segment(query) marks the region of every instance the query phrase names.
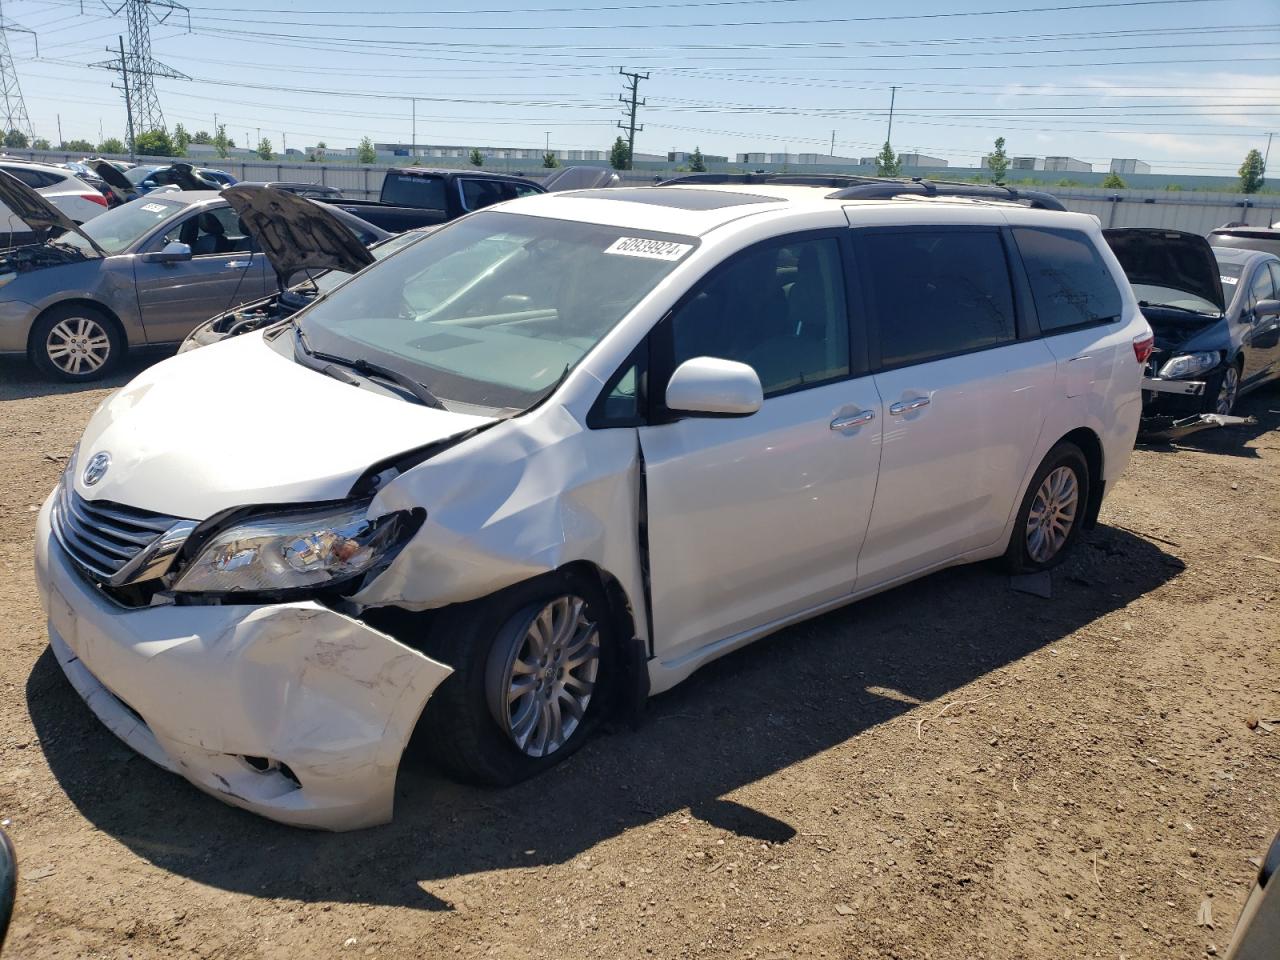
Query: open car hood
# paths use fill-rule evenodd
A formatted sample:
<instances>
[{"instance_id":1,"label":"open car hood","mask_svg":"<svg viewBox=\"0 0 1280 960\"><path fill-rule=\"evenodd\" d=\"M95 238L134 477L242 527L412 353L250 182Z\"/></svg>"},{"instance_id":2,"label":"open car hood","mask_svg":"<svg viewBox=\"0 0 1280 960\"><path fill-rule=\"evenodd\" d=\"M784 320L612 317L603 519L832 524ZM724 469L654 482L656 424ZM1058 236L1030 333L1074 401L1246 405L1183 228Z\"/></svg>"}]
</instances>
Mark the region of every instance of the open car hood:
<instances>
[{"instance_id":1,"label":"open car hood","mask_svg":"<svg viewBox=\"0 0 1280 960\"><path fill-rule=\"evenodd\" d=\"M245 229L254 239L272 265L283 287L294 274L303 271L311 273L333 269L353 274L374 262L374 258L353 232L333 213L323 205L289 192L265 185L239 184L224 189L222 194L240 217Z\"/></svg>"},{"instance_id":2,"label":"open car hood","mask_svg":"<svg viewBox=\"0 0 1280 960\"><path fill-rule=\"evenodd\" d=\"M136 187L112 164L105 160L86 160L86 164L104 181L121 202L127 202L137 197L138 193Z\"/></svg>"},{"instance_id":3,"label":"open car hood","mask_svg":"<svg viewBox=\"0 0 1280 960\"><path fill-rule=\"evenodd\" d=\"M572 166L563 168L550 174L542 180L541 185L549 192L559 192L571 190L601 188L615 186L620 183L620 176L612 170L594 167Z\"/></svg>"},{"instance_id":4,"label":"open car hood","mask_svg":"<svg viewBox=\"0 0 1280 960\"><path fill-rule=\"evenodd\" d=\"M104 251L70 219L34 190L7 172L0 171L0 202L25 223L29 229L44 241L54 234L66 231L74 232L84 238L99 255L105 256Z\"/></svg>"},{"instance_id":5,"label":"open car hood","mask_svg":"<svg viewBox=\"0 0 1280 960\"><path fill-rule=\"evenodd\" d=\"M1104 236L1120 263L1130 283L1165 287L1187 293L1212 303L1221 312L1225 312L1225 302L1218 263L1207 240L1198 234L1155 228L1122 228L1103 230Z\"/></svg>"}]
</instances>

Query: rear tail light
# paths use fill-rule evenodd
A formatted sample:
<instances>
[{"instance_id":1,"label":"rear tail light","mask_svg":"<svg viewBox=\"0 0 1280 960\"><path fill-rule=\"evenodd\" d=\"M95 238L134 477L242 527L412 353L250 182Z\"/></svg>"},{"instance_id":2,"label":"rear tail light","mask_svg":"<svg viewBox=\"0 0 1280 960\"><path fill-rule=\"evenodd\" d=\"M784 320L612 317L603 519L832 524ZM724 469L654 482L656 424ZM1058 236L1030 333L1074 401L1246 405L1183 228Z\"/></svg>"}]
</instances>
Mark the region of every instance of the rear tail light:
<instances>
[{"instance_id":1,"label":"rear tail light","mask_svg":"<svg viewBox=\"0 0 1280 960\"><path fill-rule=\"evenodd\" d=\"M78 195L83 199L91 201L100 204L105 207L108 206L106 198L100 193L95 192Z\"/></svg>"},{"instance_id":2,"label":"rear tail light","mask_svg":"<svg viewBox=\"0 0 1280 960\"><path fill-rule=\"evenodd\" d=\"M1141 365L1146 364L1152 354L1154 346L1154 339L1152 334L1147 334L1133 338L1132 345L1137 362Z\"/></svg>"}]
</instances>

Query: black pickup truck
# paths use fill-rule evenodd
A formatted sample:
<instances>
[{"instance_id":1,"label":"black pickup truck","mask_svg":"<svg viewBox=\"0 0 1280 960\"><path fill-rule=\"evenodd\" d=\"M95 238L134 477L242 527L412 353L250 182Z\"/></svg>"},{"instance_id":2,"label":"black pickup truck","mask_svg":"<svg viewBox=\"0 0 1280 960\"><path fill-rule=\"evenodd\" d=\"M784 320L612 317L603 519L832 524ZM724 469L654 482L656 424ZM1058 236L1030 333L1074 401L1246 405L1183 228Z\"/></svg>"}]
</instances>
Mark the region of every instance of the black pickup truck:
<instances>
[{"instance_id":1,"label":"black pickup truck","mask_svg":"<svg viewBox=\"0 0 1280 960\"><path fill-rule=\"evenodd\" d=\"M471 211L521 196L546 192L538 183L522 177L490 172L409 167L388 169L384 179L379 200L362 200L315 198L335 205L383 229L396 233L420 227L444 223Z\"/></svg>"}]
</instances>

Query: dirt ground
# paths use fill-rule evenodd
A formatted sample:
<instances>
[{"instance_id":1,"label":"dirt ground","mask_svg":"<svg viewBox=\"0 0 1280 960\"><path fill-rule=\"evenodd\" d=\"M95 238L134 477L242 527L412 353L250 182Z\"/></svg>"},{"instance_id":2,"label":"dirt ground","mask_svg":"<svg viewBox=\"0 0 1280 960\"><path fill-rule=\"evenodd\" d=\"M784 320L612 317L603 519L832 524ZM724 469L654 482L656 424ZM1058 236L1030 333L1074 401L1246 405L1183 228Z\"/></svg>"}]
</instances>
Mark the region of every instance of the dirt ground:
<instances>
[{"instance_id":1,"label":"dirt ground","mask_svg":"<svg viewBox=\"0 0 1280 960\"><path fill-rule=\"evenodd\" d=\"M73 390L43 384L21 364L0 361L0 817L18 848L23 875L6 957L421 957L1044 958L1197 958L1222 950L1280 813L1280 391L1267 390L1242 402L1259 426L1199 436L1176 449L1141 449L1104 508L1102 524L1054 576L1051 600L1010 590L1008 579L983 566L950 570L787 631L717 663L649 705L644 725L599 736L556 771L512 790L487 791L453 785L413 759L402 768L394 824L345 836L294 831L225 806L133 754L99 724L71 691L48 650L29 560L35 512L105 387ZM1207 901L1214 926L1197 925Z\"/></svg>"}]
</instances>

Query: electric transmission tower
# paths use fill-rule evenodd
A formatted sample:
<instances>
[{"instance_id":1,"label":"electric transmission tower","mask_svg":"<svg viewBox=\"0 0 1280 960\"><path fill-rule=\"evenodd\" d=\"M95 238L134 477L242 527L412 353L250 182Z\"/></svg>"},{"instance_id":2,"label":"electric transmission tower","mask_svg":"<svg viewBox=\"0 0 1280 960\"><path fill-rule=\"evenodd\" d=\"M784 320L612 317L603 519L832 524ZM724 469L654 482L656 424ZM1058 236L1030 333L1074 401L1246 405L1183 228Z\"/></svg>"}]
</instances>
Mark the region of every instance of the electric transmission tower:
<instances>
[{"instance_id":1,"label":"electric transmission tower","mask_svg":"<svg viewBox=\"0 0 1280 960\"><path fill-rule=\"evenodd\" d=\"M190 13L187 7L172 0L124 0L114 8L104 0L104 5L114 15L126 12L129 40L128 49L118 58L92 65L117 71L122 74L128 112L131 117L131 150L134 132L166 131L165 122L154 83L156 77L190 80L188 76L154 59L152 55L150 29L152 22L163 25L176 11L185 14L190 28Z\"/></svg>"},{"instance_id":2,"label":"electric transmission tower","mask_svg":"<svg viewBox=\"0 0 1280 960\"><path fill-rule=\"evenodd\" d=\"M34 133L25 104L8 44L8 33L15 32L29 34L35 39L34 31L21 27L6 19L0 5L0 94L3 98L4 122L0 135L6 134L11 130L16 130L26 135L30 140L34 140ZM37 41L36 55L39 56Z\"/></svg>"},{"instance_id":3,"label":"electric transmission tower","mask_svg":"<svg viewBox=\"0 0 1280 960\"><path fill-rule=\"evenodd\" d=\"M641 80L646 80L650 77L647 72L643 74L625 71L620 68L619 73L626 79L625 86L627 93L619 95L619 101L627 107L629 116L628 121L618 121L617 126L621 129L628 131L628 148L627 169L634 169L634 151L635 133L639 130L643 131L643 125L637 125L636 120L638 108L645 105L646 101L637 99L638 89Z\"/></svg>"}]
</instances>

